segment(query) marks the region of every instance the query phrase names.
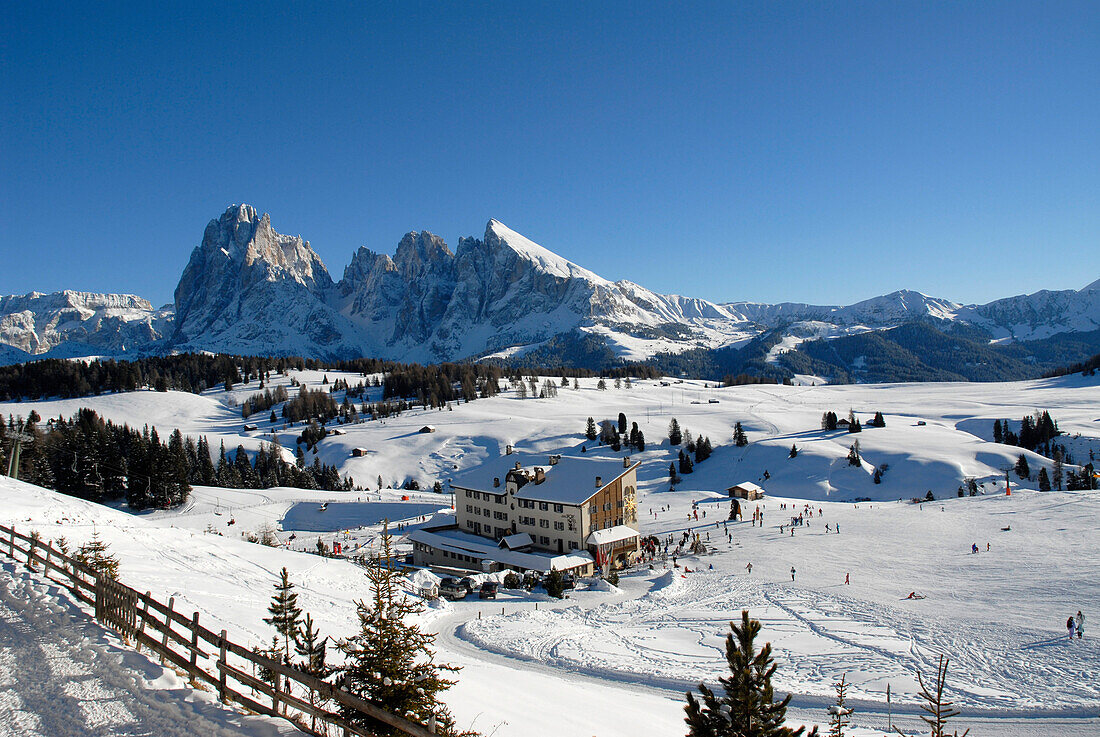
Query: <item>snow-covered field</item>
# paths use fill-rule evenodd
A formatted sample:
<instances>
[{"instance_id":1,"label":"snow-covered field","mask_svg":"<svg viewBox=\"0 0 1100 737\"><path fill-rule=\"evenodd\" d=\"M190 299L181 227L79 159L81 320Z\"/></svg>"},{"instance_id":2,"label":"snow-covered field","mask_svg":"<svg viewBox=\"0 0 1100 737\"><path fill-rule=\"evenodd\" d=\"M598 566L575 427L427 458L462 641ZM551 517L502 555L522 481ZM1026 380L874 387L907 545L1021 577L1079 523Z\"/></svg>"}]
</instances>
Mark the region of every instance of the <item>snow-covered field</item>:
<instances>
[{"instance_id":1,"label":"snow-covered field","mask_svg":"<svg viewBox=\"0 0 1100 737\"><path fill-rule=\"evenodd\" d=\"M346 494L289 489L251 490L198 489L181 510L134 515L0 480L0 521L80 543L95 529L111 542L125 582L201 612L251 643L270 639L262 620L279 568L285 565L325 634L346 635L354 628L354 600L367 595L362 571L349 562L316 558L293 550L339 539L353 552L377 538L379 513L397 524L415 524L432 507L450 507L450 495L377 489L379 476L387 486L414 477L423 487L502 453L508 443L527 451L614 454L583 439L584 421L627 415L647 436L638 474L642 533L676 537L689 528L709 538L711 553L624 575L619 590L579 590L564 603L506 593L499 602L439 604L426 615L440 633L440 657L465 667L448 700L461 723L501 735L683 734L682 691L723 674L723 638L743 607L762 622L778 661L777 688L795 693L793 719L823 724L832 681L847 673L863 734L884 734L886 686L895 694L894 719L913 726L915 670L928 672L940 652L951 656L949 690L976 735L1100 734L1100 650L1091 637L1067 643L1064 619L1081 608L1088 622L1100 616L1097 492L1037 492L1032 481L1004 495L1004 471L1022 451L991 442L993 422L1049 409L1077 460L1100 448L1100 381L1069 377L1021 383L712 388L693 381L662 387L651 381L599 392L591 378L551 399L517 399L514 394L350 426L321 442L319 456L370 489ZM118 422L156 424L162 435L174 427L251 451L260 443L219 391L200 396L143 392L63 401L0 405L0 414L67 415L85 405ZM667 468L675 454L664 435L672 416L695 436L709 436L716 452L670 492ZM752 480L766 487L763 528L743 521L727 526L726 486ZM822 411L845 417L851 408L864 422L881 410L888 426L854 435L819 430ZM267 527L291 550L266 548L238 537ZM783 504L815 512L792 538ZM984 496L956 498L964 476L979 480ZM733 422L741 421L751 442L743 449L731 444ZM845 456L858 437L864 463L849 467ZM918 505L902 501L930 492L940 501ZM1026 452L1033 474L1050 461ZM279 439L292 451L293 435L278 423ZM298 380L319 384L323 372L302 372ZM872 483L872 470L888 463L881 485ZM237 402L256 387L238 388ZM354 446L372 451L352 459Z\"/></svg>"}]
</instances>

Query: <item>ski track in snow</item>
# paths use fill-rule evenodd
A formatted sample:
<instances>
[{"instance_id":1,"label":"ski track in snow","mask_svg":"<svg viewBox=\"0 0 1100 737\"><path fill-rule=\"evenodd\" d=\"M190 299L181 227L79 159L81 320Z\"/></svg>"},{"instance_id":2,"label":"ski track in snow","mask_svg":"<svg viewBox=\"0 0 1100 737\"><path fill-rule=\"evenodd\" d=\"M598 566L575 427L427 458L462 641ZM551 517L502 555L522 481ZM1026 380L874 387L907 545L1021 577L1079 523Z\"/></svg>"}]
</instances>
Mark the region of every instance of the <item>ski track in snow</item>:
<instances>
[{"instance_id":1,"label":"ski track in snow","mask_svg":"<svg viewBox=\"0 0 1100 737\"><path fill-rule=\"evenodd\" d=\"M690 690L702 671L717 679L725 671L724 644L729 622L739 620L741 608L750 608L776 644L777 688L804 696L828 697L837 672L848 672L854 699L879 700L884 683L907 684L908 702L913 704L914 672L931 673L941 652L951 657L950 695L974 709L1000 712L1031 709L1040 702L1049 713L1091 715L1100 701L1100 692L1094 678L1100 663L1096 647L1086 641L1080 648L1049 647L1065 638L1051 638L1049 630L1023 630L995 622L954 622L905 613L888 606L833 596L819 591L765 583L742 576L698 572L636 598L586 609L574 605L553 611L529 611L468 621L457 628L454 635L491 652L622 681ZM798 643L797 652L788 652L785 644Z\"/></svg>"},{"instance_id":2,"label":"ski track in snow","mask_svg":"<svg viewBox=\"0 0 1100 737\"><path fill-rule=\"evenodd\" d=\"M188 737L196 735L226 737L243 734L270 737L280 734L301 734L290 725L238 715L209 698L200 697L181 678L141 656L113 645L106 632L68 601L57 597L57 586L39 582L9 561L0 568L0 737Z\"/></svg>"}]
</instances>

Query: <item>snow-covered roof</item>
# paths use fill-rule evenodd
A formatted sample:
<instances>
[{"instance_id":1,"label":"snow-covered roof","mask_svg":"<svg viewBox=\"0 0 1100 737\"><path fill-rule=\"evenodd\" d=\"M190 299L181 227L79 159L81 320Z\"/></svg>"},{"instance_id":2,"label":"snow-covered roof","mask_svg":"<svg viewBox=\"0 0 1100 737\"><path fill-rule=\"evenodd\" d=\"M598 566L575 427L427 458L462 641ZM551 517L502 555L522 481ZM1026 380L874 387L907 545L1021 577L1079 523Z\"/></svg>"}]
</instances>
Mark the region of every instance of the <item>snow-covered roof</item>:
<instances>
[{"instance_id":1,"label":"snow-covered roof","mask_svg":"<svg viewBox=\"0 0 1100 737\"><path fill-rule=\"evenodd\" d=\"M742 489L748 491L759 491L760 493L764 493L764 489L755 483L746 481L747 482L741 482L730 488L731 489Z\"/></svg>"},{"instance_id":2,"label":"snow-covered roof","mask_svg":"<svg viewBox=\"0 0 1100 737\"><path fill-rule=\"evenodd\" d=\"M595 530L587 537L586 544L591 545L603 545L637 538L640 534L638 530L632 528L624 525L617 525L611 528Z\"/></svg>"},{"instance_id":3,"label":"snow-covered roof","mask_svg":"<svg viewBox=\"0 0 1100 737\"><path fill-rule=\"evenodd\" d=\"M520 464L520 470L525 471L531 480L515 494L516 498L537 501L576 505L583 503L623 474L639 465L635 463L628 468L624 467L621 459L578 456L563 456L552 466L547 455L512 454L498 457L478 466L455 475L450 481L452 487L496 494L504 494L506 474ZM544 479L541 483L535 483L535 467L543 469ZM499 479L500 487L493 487L493 479ZM597 477L601 483L596 484Z\"/></svg>"},{"instance_id":4,"label":"snow-covered roof","mask_svg":"<svg viewBox=\"0 0 1100 737\"><path fill-rule=\"evenodd\" d=\"M532 537L529 533L524 532L506 536L500 540L499 546L508 548L513 550L519 548L533 545L534 541Z\"/></svg>"},{"instance_id":5,"label":"snow-covered roof","mask_svg":"<svg viewBox=\"0 0 1100 737\"><path fill-rule=\"evenodd\" d=\"M566 554L559 554L532 552L518 552L500 548L491 540L463 532L455 528L443 528L433 530L417 529L407 533L406 538L410 541L428 545L433 548L471 556L483 560L491 560L507 566L542 572L553 570L566 570L593 563L593 558L588 552L576 551Z\"/></svg>"}]
</instances>

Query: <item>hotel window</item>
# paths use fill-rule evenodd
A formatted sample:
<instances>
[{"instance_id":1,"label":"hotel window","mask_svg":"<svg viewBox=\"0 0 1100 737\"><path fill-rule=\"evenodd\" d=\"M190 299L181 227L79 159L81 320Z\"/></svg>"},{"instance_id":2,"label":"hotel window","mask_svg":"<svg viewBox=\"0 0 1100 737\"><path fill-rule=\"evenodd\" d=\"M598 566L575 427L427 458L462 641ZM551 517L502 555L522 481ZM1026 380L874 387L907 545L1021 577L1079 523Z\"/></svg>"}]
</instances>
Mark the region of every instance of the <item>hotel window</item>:
<instances>
[{"instance_id":1,"label":"hotel window","mask_svg":"<svg viewBox=\"0 0 1100 737\"><path fill-rule=\"evenodd\" d=\"M564 522L556 521L554 523L554 529L558 531L563 531L565 528Z\"/></svg>"},{"instance_id":2,"label":"hotel window","mask_svg":"<svg viewBox=\"0 0 1100 737\"><path fill-rule=\"evenodd\" d=\"M540 502L539 505L539 510L542 511L548 511L548 503L544 502Z\"/></svg>"},{"instance_id":3,"label":"hotel window","mask_svg":"<svg viewBox=\"0 0 1100 737\"><path fill-rule=\"evenodd\" d=\"M562 513L563 511L563 505L561 504L554 504L554 508L553 511L557 513Z\"/></svg>"},{"instance_id":4,"label":"hotel window","mask_svg":"<svg viewBox=\"0 0 1100 737\"><path fill-rule=\"evenodd\" d=\"M544 519L540 519L539 522L539 526L542 528L549 528L549 521Z\"/></svg>"}]
</instances>

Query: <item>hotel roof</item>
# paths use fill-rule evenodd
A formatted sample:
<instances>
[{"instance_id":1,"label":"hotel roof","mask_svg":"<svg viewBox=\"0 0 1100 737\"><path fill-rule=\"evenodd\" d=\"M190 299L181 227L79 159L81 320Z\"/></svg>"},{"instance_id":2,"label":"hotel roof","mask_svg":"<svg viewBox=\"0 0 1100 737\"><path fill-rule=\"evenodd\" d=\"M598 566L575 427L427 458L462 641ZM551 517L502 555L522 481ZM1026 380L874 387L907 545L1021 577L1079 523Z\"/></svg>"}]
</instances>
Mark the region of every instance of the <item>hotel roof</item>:
<instances>
[{"instance_id":1,"label":"hotel roof","mask_svg":"<svg viewBox=\"0 0 1100 737\"><path fill-rule=\"evenodd\" d=\"M520 463L520 470L526 472L530 480L514 495L519 499L576 505L583 503L623 474L637 467L638 462L625 467L621 459L592 456L561 456L556 465L551 465L549 455L514 454L497 457L479 466L460 472L450 479L451 487L500 495L506 493L506 475ZM544 481L536 483L535 467L543 469ZM494 487L494 479L499 479L500 487Z\"/></svg>"}]
</instances>

